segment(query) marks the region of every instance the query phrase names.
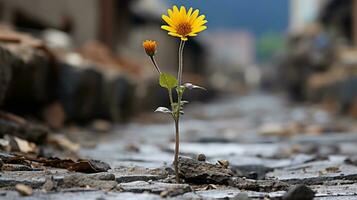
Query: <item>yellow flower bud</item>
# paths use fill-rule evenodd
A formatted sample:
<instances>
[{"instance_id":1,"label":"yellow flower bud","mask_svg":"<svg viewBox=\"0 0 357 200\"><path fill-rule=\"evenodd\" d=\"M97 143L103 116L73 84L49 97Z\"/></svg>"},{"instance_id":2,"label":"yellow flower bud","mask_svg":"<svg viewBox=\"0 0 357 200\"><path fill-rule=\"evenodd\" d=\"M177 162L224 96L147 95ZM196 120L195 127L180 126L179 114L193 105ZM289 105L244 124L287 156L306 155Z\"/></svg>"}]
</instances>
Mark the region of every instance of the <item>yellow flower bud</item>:
<instances>
[{"instance_id":1,"label":"yellow flower bud","mask_svg":"<svg viewBox=\"0 0 357 200\"><path fill-rule=\"evenodd\" d=\"M150 40L145 40L143 43L143 48L144 48L147 55L151 57L155 55L156 51L157 44L156 41Z\"/></svg>"}]
</instances>

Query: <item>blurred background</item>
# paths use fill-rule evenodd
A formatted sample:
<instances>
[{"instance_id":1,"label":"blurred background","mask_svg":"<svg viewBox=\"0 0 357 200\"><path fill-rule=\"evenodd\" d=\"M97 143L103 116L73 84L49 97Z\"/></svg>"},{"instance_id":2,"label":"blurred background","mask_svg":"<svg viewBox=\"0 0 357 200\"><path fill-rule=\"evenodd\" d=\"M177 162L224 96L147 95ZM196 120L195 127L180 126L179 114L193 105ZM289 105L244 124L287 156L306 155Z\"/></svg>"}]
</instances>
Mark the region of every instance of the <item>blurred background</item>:
<instances>
[{"instance_id":1,"label":"blurred background","mask_svg":"<svg viewBox=\"0 0 357 200\"><path fill-rule=\"evenodd\" d=\"M157 59L163 71L174 73L177 66L178 39L170 37L160 27L163 23L161 15L174 5L183 5L199 9L208 19L208 29L197 37L190 39L185 50L185 60L184 77L186 81L206 87L208 92L192 92L185 97L190 101L206 102L227 96L240 96L250 93L271 93L284 94L293 101L308 103L317 103L330 112L357 117L357 0L234 0L210 0L200 1L178 0L35 0L0 0L0 94L1 110L39 121L54 129L59 129L68 124L86 124L98 121L104 123L118 122L123 123L133 119L148 120L161 120L145 114L153 111L158 106L167 105L166 91L160 88L157 83L157 74L143 50L141 44L144 39L152 39L159 42Z\"/></svg>"}]
</instances>

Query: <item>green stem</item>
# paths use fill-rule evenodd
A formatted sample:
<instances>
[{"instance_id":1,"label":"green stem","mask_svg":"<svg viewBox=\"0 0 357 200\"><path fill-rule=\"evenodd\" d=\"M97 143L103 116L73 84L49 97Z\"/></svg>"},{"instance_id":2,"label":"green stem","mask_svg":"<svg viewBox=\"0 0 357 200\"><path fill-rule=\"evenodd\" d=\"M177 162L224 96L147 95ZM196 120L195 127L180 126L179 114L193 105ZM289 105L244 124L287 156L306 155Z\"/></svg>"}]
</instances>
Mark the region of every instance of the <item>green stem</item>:
<instances>
[{"instance_id":1,"label":"green stem","mask_svg":"<svg viewBox=\"0 0 357 200\"><path fill-rule=\"evenodd\" d=\"M179 156L179 139L180 141L179 134L179 120L178 117L175 121L175 150L174 165L175 169L176 181L178 183L180 183L179 172L178 164L179 160L178 162Z\"/></svg>"},{"instance_id":2,"label":"green stem","mask_svg":"<svg viewBox=\"0 0 357 200\"><path fill-rule=\"evenodd\" d=\"M179 132L180 132L179 127L179 123L181 106L182 92L181 94L180 89L182 82L183 60L183 53L185 42L186 41L181 40L179 50L179 60L178 79L178 88L177 93L178 97L177 102L177 109L175 109L174 117L175 125L175 146L174 165L176 178L176 182L178 183L180 182L179 175L179 170L178 166L179 158L179 139L180 141Z\"/></svg>"},{"instance_id":3,"label":"green stem","mask_svg":"<svg viewBox=\"0 0 357 200\"><path fill-rule=\"evenodd\" d=\"M185 42L186 41L181 40L179 48L179 63L178 78L178 83L180 87L182 83L182 79L183 63L183 53Z\"/></svg>"},{"instance_id":4,"label":"green stem","mask_svg":"<svg viewBox=\"0 0 357 200\"><path fill-rule=\"evenodd\" d=\"M150 56L150 58L155 67L159 74L161 74L161 70L160 70L154 57L155 56Z\"/></svg>"}]
</instances>

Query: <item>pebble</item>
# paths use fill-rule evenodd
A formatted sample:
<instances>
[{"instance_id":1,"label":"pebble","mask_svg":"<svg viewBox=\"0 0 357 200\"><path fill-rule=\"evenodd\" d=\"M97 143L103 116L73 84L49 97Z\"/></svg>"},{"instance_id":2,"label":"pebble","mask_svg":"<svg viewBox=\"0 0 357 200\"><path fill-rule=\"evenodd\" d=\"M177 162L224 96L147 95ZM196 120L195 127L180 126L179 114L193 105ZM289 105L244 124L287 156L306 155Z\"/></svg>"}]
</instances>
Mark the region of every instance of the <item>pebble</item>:
<instances>
[{"instance_id":1,"label":"pebble","mask_svg":"<svg viewBox=\"0 0 357 200\"><path fill-rule=\"evenodd\" d=\"M31 187L23 184L17 184L15 187L16 190L20 195L25 196L31 196L33 193L33 191Z\"/></svg>"},{"instance_id":2,"label":"pebble","mask_svg":"<svg viewBox=\"0 0 357 200\"><path fill-rule=\"evenodd\" d=\"M204 161L202 162L206 161L206 156L203 154L198 154L197 159L199 161Z\"/></svg>"},{"instance_id":3,"label":"pebble","mask_svg":"<svg viewBox=\"0 0 357 200\"><path fill-rule=\"evenodd\" d=\"M300 184L301 185L298 185L294 186L287 191L283 197L283 200L313 200L315 195L315 192L313 191L308 187Z\"/></svg>"}]
</instances>

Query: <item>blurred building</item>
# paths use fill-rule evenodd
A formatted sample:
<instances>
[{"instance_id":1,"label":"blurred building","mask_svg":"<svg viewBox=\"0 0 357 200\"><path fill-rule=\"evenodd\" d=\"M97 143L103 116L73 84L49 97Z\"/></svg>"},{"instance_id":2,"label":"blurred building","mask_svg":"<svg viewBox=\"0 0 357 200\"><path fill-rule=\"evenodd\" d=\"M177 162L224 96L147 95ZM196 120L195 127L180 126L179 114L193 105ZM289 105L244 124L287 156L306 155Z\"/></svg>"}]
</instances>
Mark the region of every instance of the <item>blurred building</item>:
<instances>
[{"instance_id":1,"label":"blurred building","mask_svg":"<svg viewBox=\"0 0 357 200\"><path fill-rule=\"evenodd\" d=\"M215 31L210 33L205 37L206 41L209 46L209 54L211 55L209 59L210 63L210 69L213 74L213 79L214 85L222 89L229 89L237 88L234 90L237 90L239 86L235 85L237 84L245 82L245 74L253 68L255 61L255 41L254 36L250 33L246 31L226 31Z\"/></svg>"},{"instance_id":2,"label":"blurred building","mask_svg":"<svg viewBox=\"0 0 357 200\"><path fill-rule=\"evenodd\" d=\"M290 13L289 26L289 30L292 32L301 31L308 25L315 22L318 18L321 11L328 0L290 0Z\"/></svg>"}]
</instances>

